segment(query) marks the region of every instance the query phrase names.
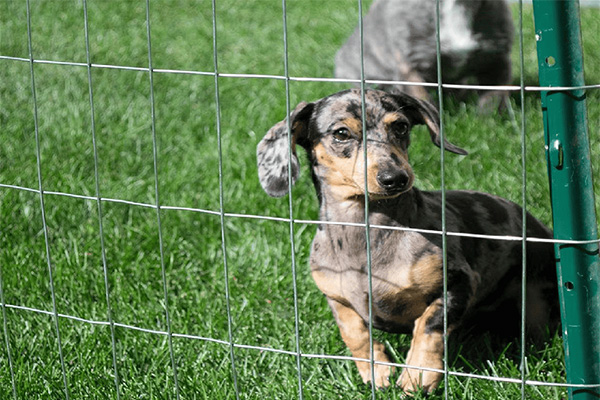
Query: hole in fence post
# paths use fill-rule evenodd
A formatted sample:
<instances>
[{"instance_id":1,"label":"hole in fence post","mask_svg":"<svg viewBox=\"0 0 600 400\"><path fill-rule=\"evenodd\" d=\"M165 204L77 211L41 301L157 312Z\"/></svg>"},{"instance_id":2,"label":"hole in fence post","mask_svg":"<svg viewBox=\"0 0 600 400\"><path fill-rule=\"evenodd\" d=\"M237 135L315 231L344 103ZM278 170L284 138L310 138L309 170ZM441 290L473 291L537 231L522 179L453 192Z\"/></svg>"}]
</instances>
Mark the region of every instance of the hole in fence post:
<instances>
[{"instance_id":1,"label":"hole in fence post","mask_svg":"<svg viewBox=\"0 0 600 400\"><path fill-rule=\"evenodd\" d=\"M545 59L546 64L550 67L554 66L556 63L556 61L554 57L552 56L550 56Z\"/></svg>"},{"instance_id":2,"label":"hole in fence post","mask_svg":"<svg viewBox=\"0 0 600 400\"><path fill-rule=\"evenodd\" d=\"M566 282L564 285L567 290L570 291L574 289L574 284L571 282Z\"/></svg>"}]
</instances>

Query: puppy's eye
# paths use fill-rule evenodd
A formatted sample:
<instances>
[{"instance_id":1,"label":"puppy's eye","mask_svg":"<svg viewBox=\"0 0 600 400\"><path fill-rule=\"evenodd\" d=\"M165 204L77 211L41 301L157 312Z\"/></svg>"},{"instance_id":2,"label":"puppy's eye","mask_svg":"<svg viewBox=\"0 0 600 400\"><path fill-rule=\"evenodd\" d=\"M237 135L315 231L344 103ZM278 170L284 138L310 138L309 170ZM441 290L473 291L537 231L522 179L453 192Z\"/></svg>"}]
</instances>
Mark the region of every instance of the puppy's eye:
<instances>
[{"instance_id":1,"label":"puppy's eye","mask_svg":"<svg viewBox=\"0 0 600 400\"><path fill-rule=\"evenodd\" d=\"M346 128L338 128L340 129L336 129L333 133L334 140L338 142L345 142L351 139L350 131Z\"/></svg>"},{"instance_id":2,"label":"puppy's eye","mask_svg":"<svg viewBox=\"0 0 600 400\"><path fill-rule=\"evenodd\" d=\"M391 124L391 127L393 132L397 137L401 138L407 135L409 131L409 124L403 121L396 121Z\"/></svg>"}]
</instances>

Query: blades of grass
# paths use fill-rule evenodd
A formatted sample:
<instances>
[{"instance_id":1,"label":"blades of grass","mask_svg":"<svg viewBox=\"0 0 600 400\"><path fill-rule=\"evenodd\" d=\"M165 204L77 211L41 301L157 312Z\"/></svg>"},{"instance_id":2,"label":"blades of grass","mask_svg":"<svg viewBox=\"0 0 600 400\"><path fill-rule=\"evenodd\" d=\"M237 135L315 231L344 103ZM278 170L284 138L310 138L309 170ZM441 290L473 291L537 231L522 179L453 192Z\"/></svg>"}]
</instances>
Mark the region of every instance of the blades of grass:
<instances>
[{"instance_id":1,"label":"blades of grass","mask_svg":"<svg viewBox=\"0 0 600 400\"><path fill-rule=\"evenodd\" d=\"M5 342L7 357L8 364L10 372L13 396L16 400L17 398L16 384L11 353L11 349L8 331L8 325L7 320L6 307L4 295L3 272L2 264L0 264L0 301L2 306L3 326L3 333L5 338Z\"/></svg>"}]
</instances>

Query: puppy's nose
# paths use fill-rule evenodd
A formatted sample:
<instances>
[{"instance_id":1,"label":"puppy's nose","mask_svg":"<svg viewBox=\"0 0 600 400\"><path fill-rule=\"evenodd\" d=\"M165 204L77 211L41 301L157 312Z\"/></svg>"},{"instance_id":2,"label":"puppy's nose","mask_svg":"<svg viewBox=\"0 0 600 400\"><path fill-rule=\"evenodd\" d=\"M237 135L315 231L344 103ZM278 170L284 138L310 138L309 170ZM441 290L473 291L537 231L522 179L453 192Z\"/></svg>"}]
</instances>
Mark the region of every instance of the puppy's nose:
<instances>
[{"instance_id":1,"label":"puppy's nose","mask_svg":"<svg viewBox=\"0 0 600 400\"><path fill-rule=\"evenodd\" d=\"M399 169L389 169L387 170L380 170L377 175L377 181L382 188L388 191L400 191L406 188L408 184L410 179L408 174L405 170Z\"/></svg>"}]
</instances>

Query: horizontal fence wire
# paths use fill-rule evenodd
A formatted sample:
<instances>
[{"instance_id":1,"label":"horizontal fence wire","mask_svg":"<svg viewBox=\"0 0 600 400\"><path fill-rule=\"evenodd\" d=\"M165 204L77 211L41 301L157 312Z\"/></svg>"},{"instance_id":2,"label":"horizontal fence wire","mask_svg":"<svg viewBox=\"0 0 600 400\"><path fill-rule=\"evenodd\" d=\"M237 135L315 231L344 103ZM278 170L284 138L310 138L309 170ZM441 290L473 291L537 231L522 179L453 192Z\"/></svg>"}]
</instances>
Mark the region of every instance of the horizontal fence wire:
<instances>
[{"instance_id":1,"label":"horizontal fence wire","mask_svg":"<svg viewBox=\"0 0 600 400\"><path fill-rule=\"evenodd\" d=\"M525 86L523 80L522 28L520 35L521 84L498 86L414 82L393 80L374 80L362 79L347 79L289 76L287 68L287 41L285 37L285 0L281 0L284 7L285 75L223 73L218 70L216 44L216 14L213 0L214 71L203 71L154 68L152 64L149 16L149 0L146 1L149 67L100 64L92 63L87 49L87 63L78 62L35 59L31 49L30 21L28 16L28 33L30 58L15 57L0 55L0 60L30 63L36 139L38 135L35 94L34 64L38 64L83 67L88 70L92 124L94 120L91 69L113 69L148 73L151 81L150 103L152 108L152 124L156 204L102 197L98 185L97 158L94 139L96 190L95 196L44 190L40 171L39 140L37 144L38 156L38 188L0 183L0 188L32 193L39 196L44 217L44 196L60 196L97 202L101 236L102 232L102 203L116 203L156 210L159 228L159 239L161 250L161 269L163 283L167 331L150 329L117 322L112 319L107 276L108 272L103 248L102 253L108 308L107 321L83 318L58 312L52 279L52 264L45 218L43 222L52 299L52 311L5 303L1 268L0 273L0 300L4 319L4 329L14 397L17 397L11 360L6 321L6 309L48 315L53 318L57 336L65 395L69 397L67 376L64 363L60 338L59 319L65 319L96 326L110 326L111 330L113 363L117 398L119 397L119 385L116 358L115 328L168 337L176 394L179 398L179 387L177 381L177 369L171 338L198 340L228 346L230 351L236 399L240 397L236 381L234 349L244 349L277 353L295 357L297 363L299 394L302 399L301 358L308 358L366 362L402 368L409 365L398 363L385 363L370 359L324 354L302 353L299 342L299 325L295 261L292 262L294 293L296 347L294 351L262 346L255 346L235 343L232 333L232 323L229 306L227 302L229 339L223 340L184 333L172 332L167 304L167 290L160 219L161 211L181 211L201 213L221 217L223 256L227 264L227 249L225 241L225 218L239 218L289 223L292 254L294 258L294 224L314 225L323 224L363 227L368 234L370 228L417 232L425 234L509 241L523 241L523 250L526 242L539 242L574 245L600 243L600 239L583 241L527 237L524 225L522 236L502 235L488 235L446 231L444 223L441 231L369 224L367 214L365 223L346 223L331 221L297 219L292 214L292 196L290 195L289 218L225 212L223 201L222 155L220 145L220 113L218 80L222 78L245 79L265 79L285 81L286 107L289 116L289 82L319 82L360 84L364 92L364 84L412 85L439 89L440 95L443 89L496 90L519 92L522 100L525 92L586 90L600 89L600 84L566 87ZM215 82L217 125L219 140L219 175L220 209L216 210L161 204L159 197L154 112L154 96L152 92L152 74L180 74L213 77ZM449 370L446 355L443 369L437 369L409 366L413 369L440 372L451 376L522 385L523 397L525 385L583 389L600 387L600 384L574 384L529 380L525 378L524 354L522 354L521 377L516 378L482 375ZM523 165L523 190L522 201L525 206L526 175L525 170L525 117L521 115L521 133ZM227 265L225 265L225 283L227 288L228 277ZM86 14L86 46L90 46L87 40L87 18ZM522 9L518 15L522 27ZM359 20L362 25L362 15L359 9ZM442 150L442 172L443 176L443 154Z\"/></svg>"},{"instance_id":2,"label":"horizontal fence wire","mask_svg":"<svg viewBox=\"0 0 600 400\"><path fill-rule=\"evenodd\" d=\"M365 227L366 223L356 223L332 221L315 219L310 220L263 215L225 212L222 214L226 217L263 220L268 221L289 223L291 221L296 224L317 225L339 225L357 227ZM505 235L493 235L448 231L445 234L449 236L510 241L519 241L523 240L523 236ZM588 240L554 239L526 236L527 242L549 243L574 245L589 244L600 244L600 239ZM443 231L424 229L374 224L368 224L372 228L412 232L438 235L442 235ZM182 206L160 205L160 210L186 211L211 215L218 216L222 213L217 210L213 210ZM115 203L154 209L158 207L156 204L137 202L123 199L107 198L101 198L101 202ZM50 191L43 191L44 195L51 195L95 201L97 197L86 195L81 195L62 192ZM0 188L7 188L34 193L39 193L39 189L30 188L16 185L0 184Z\"/></svg>"},{"instance_id":3,"label":"horizontal fence wire","mask_svg":"<svg viewBox=\"0 0 600 400\"><path fill-rule=\"evenodd\" d=\"M265 79L298 82L350 83L361 84L361 79L308 77L262 74L218 73L207 71L151 68L153 73L197 75L213 77L216 75L222 78L259 79ZM442 88L447 89L488 90L498 90L520 92L522 87L517 85L482 85L441 83ZM600 84L590 84L579 86L543 86L527 85L523 89L527 92L583 90L592 89L600 89ZM0 60L7 60L27 62L32 62L35 64L47 64L82 67L88 67L86 63L35 59L31 60L26 58L0 55ZM382 85L392 85L419 86L437 89L438 83L392 80L384 80L364 79L365 84ZM140 67L90 63L89 67L93 68L106 69L114 69L131 71L146 72L151 70L147 67Z\"/></svg>"},{"instance_id":4,"label":"horizontal fence wire","mask_svg":"<svg viewBox=\"0 0 600 400\"><path fill-rule=\"evenodd\" d=\"M287 350L270 347L249 345L234 343L232 344L230 341L190 334L186 334L171 332L172 337L177 338L196 340L219 344L227 346L231 345L235 348L253 350L287 355L295 357L298 353L294 350ZM522 379L518 378L501 377L468 373L449 370L448 374L452 376L479 379L498 382L520 384ZM548 382L532 380L526 380L526 385L533 386L587 388L593 388L600 387L600 384L573 384L558 382ZM371 360L349 356L308 353L300 353L301 358L311 358L326 359L348 361L362 361L369 362ZM114 326L120 328L144 333L165 336L170 334L165 331L139 327L134 325L115 322ZM110 323L106 321L83 318L66 314L58 313L58 317L79 322L97 326L108 326ZM0 304L1 307L18 311L25 311L50 316L55 316L52 311L43 310L35 308L10 304ZM398 367L402 368L407 366L406 364L398 363L373 361L376 363L374 364ZM444 372L439 369L411 366L411 368L426 371Z\"/></svg>"}]
</instances>

